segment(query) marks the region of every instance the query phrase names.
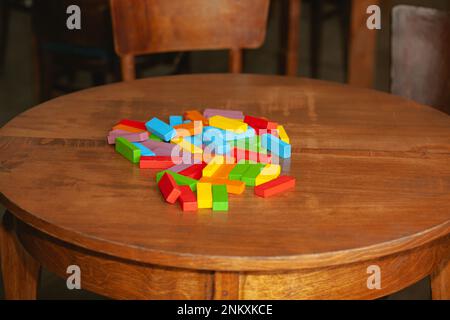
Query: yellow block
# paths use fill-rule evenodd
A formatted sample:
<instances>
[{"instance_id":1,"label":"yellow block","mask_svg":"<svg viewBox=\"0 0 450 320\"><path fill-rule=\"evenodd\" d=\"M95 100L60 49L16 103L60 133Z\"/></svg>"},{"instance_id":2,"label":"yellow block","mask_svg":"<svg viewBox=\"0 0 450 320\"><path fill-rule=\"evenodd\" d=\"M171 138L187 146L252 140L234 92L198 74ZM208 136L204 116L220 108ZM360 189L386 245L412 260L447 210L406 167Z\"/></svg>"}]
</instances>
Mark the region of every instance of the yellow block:
<instances>
[{"instance_id":1,"label":"yellow block","mask_svg":"<svg viewBox=\"0 0 450 320\"><path fill-rule=\"evenodd\" d=\"M214 116L209 118L209 125L217 128L234 132L238 133L242 133L246 131L248 127L247 123L245 123L242 121L225 117L221 116Z\"/></svg>"},{"instance_id":2,"label":"yellow block","mask_svg":"<svg viewBox=\"0 0 450 320\"><path fill-rule=\"evenodd\" d=\"M182 149L194 154L202 154L203 152L203 150L195 145L187 141L182 138L177 137L177 138L172 139L171 142L179 145Z\"/></svg>"},{"instance_id":3,"label":"yellow block","mask_svg":"<svg viewBox=\"0 0 450 320\"><path fill-rule=\"evenodd\" d=\"M237 164L224 164L214 173L213 177L215 178L219 178L228 179L229 174L233 169L236 165Z\"/></svg>"},{"instance_id":4,"label":"yellow block","mask_svg":"<svg viewBox=\"0 0 450 320\"><path fill-rule=\"evenodd\" d=\"M221 168L222 164L210 163L203 168L202 172L202 176L207 177L213 177L216 172Z\"/></svg>"},{"instance_id":5,"label":"yellow block","mask_svg":"<svg viewBox=\"0 0 450 320\"><path fill-rule=\"evenodd\" d=\"M267 164L256 178L255 183L256 187L257 186L275 179L276 178L280 175L281 171L281 167L280 165L272 164Z\"/></svg>"},{"instance_id":6,"label":"yellow block","mask_svg":"<svg viewBox=\"0 0 450 320\"><path fill-rule=\"evenodd\" d=\"M210 184L226 185L227 189L227 192L231 194L242 194L244 191L246 186L244 182L236 180L230 180L221 178L209 177L202 177L199 181L199 182L212 183Z\"/></svg>"},{"instance_id":7,"label":"yellow block","mask_svg":"<svg viewBox=\"0 0 450 320\"><path fill-rule=\"evenodd\" d=\"M286 132L283 126L282 125L278 125L277 128L280 140L289 144L290 144L290 141L289 137Z\"/></svg>"},{"instance_id":8,"label":"yellow block","mask_svg":"<svg viewBox=\"0 0 450 320\"><path fill-rule=\"evenodd\" d=\"M197 184L197 198L198 208L212 208L213 201L212 200L212 184L207 182L200 182L198 183Z\"/></svg>"}]
</instances>

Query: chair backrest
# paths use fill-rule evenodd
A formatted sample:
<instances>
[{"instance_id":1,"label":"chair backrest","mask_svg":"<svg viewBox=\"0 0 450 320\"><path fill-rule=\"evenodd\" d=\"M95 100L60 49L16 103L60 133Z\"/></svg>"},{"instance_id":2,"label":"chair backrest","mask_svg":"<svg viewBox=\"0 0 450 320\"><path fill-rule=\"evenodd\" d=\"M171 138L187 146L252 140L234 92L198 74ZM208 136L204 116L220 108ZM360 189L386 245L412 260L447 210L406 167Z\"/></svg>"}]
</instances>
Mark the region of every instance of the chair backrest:
<instances>
[{"instance_id":1,"label":"chair backrest","mask_svg":"<svg viewBox=\"0 0 450 320\"><path fill-rule=\"evenodd\" d=\"M392 93L412 99L418 102L436 107L450 114L450 13L428 8L400 5L393 8L392 20L391 59L391 89Z\"/></svg>"},{"instance_id":2,"label":"chair backrest","mask_svg":"<svg viewBox=\"0 0 450 320\"><path fill-rule=\"evenodd\" d=\"M124 81L135 79L134 56L142 54L166 52L221 49L230 49L230 71L235 72L240 72L242 68L242 59L241 48L256 48L262 45L265 37L268 12L269 0L128 0L110 0L113 25L113 30L116 52L121 57L122 67L122 74Z\"/></svg>"}]
</instances>

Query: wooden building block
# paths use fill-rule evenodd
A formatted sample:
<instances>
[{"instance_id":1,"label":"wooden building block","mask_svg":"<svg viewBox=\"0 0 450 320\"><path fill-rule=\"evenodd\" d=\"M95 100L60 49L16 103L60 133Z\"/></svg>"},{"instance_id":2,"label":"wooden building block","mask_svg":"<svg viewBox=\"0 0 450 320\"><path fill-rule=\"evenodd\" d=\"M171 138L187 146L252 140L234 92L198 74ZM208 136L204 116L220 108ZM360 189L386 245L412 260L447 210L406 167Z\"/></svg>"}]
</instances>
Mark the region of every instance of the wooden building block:
<instances>
[{"instance_id":1,"label":"wooden building block","mask_svg":"<svg viewBox=\"0 0 450 320\"><path fill-rule=\"evenodd\" d=\"M206 163L202 162L204 163L194 164L188 168L185 169L179 172L179 174L195 179L199 180L202 176L202 173L203 169L206 165Z\"/></svg>"},{"instance_id":2,"label":"wooden building block","mask_svg":"<svg viewBox=\"0 0 450 320\"><path fill-rule=\"evenodd\" d=\"M221 116L214 116L210 118L209 117L209 122L210 126L216 127L220 129L231 131L237 133L243 133L247 131L248 125L245 123L239 120L228 118Z\"/></svg>"},{"instance_id":3,"label":"wooden building block","mask_svg":"<svg viewBox=\"0 0 450 320\"><path fill-rule=\"evenodd\" d=\"M146 123L146 129L160 138L165 141L169 141L175 137L176 135L176 131L171 126L166 123L155 117Z\"/></svg>"},{"instance_id":4,"label":"wooden building block","mask_svg":"<svg viewBox=\"0 0 450 320\"><path fill-rule=\"evenodd\" d=\"M133 127L139 129L143 131L144 131L148 130L146 129L145 122L137 121L135 120L123 119L117 124L121 124L126 126Z\"/></svg>"},{"instance_id":5,"label":"wooden building block","mask_svg":"<svg viewBox=\"0 0 450 320\"><path fill-rule=\"evenodd\" d=\"M208 108L210 109L206 109L203 111L203 115L207 118L218 115L223 116L229 118L240 120L242 121L244 119L244 115L242 111L223 109L212 109Z\"/></svg>"},{"instance_id":6,"label":"wooden building block","mask_svg":"<svg viewBox=\"0 0 450 320\"><path fill-rule=\"evenodd\" d=\"M197 185L197 200L198 208L212 208L213 203L212 196L212 183L200 182Z\"/></svg>"},{"instance_id":7,"label":"wooden building block","mask_svg":"<svg viewBox=\"0 0 450 320\"><path fill-rule=\"evenodd\" d=\"M150 149L145 146L141 143L137 142L132 142L133 145L140 149L141 153L141 156L155 156L155 153Z\"/></svg>"},{"instance_id":8,"label":"wooden building block","mask_svg":"<svg viewBox=\"0 0 450 320\"><path fill-rule=\"evenodd\" d=\"M185 120L186 119L193 121L201 121L205 127L206 126L208 125L208 119L203 116L199 111L195 110L189 110L184 113Z\"/></svg>"},{"instance_id":9,"label":"wooden building block","mask_svg":"<svg viewBox=\"0 0 450 320\"><path fill-rule=\"evenodd\" d=\"M115 139L118 137L122 137L131 142L139 142L147 140L149 137L149 135L147 131L143 132L132 133L132 132L121 130L114 130L110 131L107 137L108 144L115 144Z\"/></svg>"},{"instance_id":10,"label":"wooden building block","mask_svg":"<svg viewBox=\"0 0 450 320\"><path fill-rule=\"evenodd\" d=\"M127 131L133 133L135 133L144 132L145 130L140 129L133 127L121 124L118 124L112 127L113 130L120 130Z\"/></svg>"},{"instance_id":11,"label":"wooden building block","mask_svg":"<svg viewBox=\"0 0 450 320\"><path fill-rule=\"evenodd\" d=\"M256 163L258 164L249 164L249 165L248 169L244 172L241 178L241 182L242 181L248 186L255 186L256 182L256 178L260 173L264 167L264 164Z\"/></svg>"},{"instance_id":12,"label":"wooden building block","mask_svg":"<svg viewBox=\"0 0 450 320\"><path fill-rule=\"evenodd\" d=\"M202 134L203 130L203 126L202 122L197 120L198 121L192 121L188 123L184 123L174 126L175 131L176 129L177 137L184 137Z\"/></svg>"},{"instance_id":13,"label":"wooden building block","mask_svg":"<svg viewBox=\"0 0 450 320\"><path fill-rule=\"evenodd\" d=\"M239 163L230 171L228 178L230 180L238 180L240 181L244 172L248 170L249 166L249 164L245 164Z\"/></svg>"},{"instance_id":14,"label":"wooden building block","mask_svg":"<svg viewBox=\"0 0 450 320\"><path fill-rule=\"evenodd\" d=\"M269 197L295 188L295 184L296 178L289 176L280 176L280 177L255 187L254 190L255 195L262 197Z\"/></svg>"},{"instance_id":15,"label":"wooden building block","mask_svg":"<svg viewBox=\"0 0 450 320\"><path fill-rule=\"evenodd\" d=\"M231 156L235 158L238 163L242 160L246 160L251 162L264 163L270 163L272 160L272 156L265 151L264 152L264 153L247 150L243 149L233 148L230 153Z\"/></svg>"},{"instance_id":16,"label":"wooden building block","mask_svg":"<svg viewBox=\"0 0 450 320\"><path fill-rule=\"evenodd\" d=\"M278 125L277 127L279 138L284 142L288 144L290 144L290 140L289 137L286 132L283 126L282 125Z\"/></svg>"},{"instance_id":17,"label":"wooden building block","mask_svg":"<svg viewBox=\"0 0 450 320\"><path fill-rule=\"evenodd\" d=\"M180 146L180 148L188 152L195 154L201 154L203 153L203 149L191 143L183 138L175 138L170 141Z\"/></svg>"},{"instance_id":18,"label":"wooden building block","mask_svg":"<svg viewBox=\"0 0 450 320\"><path fill-rule=\"evenodd\" d=\"M159 137L152 133L151 133L149 137L149 139L156 141L159 141L160 142L164 140L160 138Z\"/></svg>"},{"instance_id":19,"label":"wooden building block","mask_svg":"<svg viewBox=\"0 0 450 320\"><path fill-rule=\"evenodd\" d=\"M248 116L245 116L244 121L246 123L250 126L255 129L276 129L278 125L276 122L272 122L268 120L263 118L259 118L250 116L246 115Z\"/></svg>"},{"instance_id":20,"label":"wooden building block","mask_svg":"<svg viewBox=\"0 0 450 320\"><path fill-rule=\"evenodd\" d=\"M161 178L158 183L158 186L162 195L166 201L167 202L172 204L176 202L181 193L181 191L172 176L166 173L161 177Z\"/></svg>"},{"instance_id":21,"label":"wooden building block","mask_svg":"<svg viewBox=\"0 0 450 320\"><path fill-rule=\"evenodd\" d=\"M290 158L291 156L291 145L270 134L263 134L261 137L261 143L262 147L266 148L274 154L279 156L282 158Z\"/></svg>"},{"instance_id":22,"label":"wooden building block","mask_svg":"<svg viewBox=\"0 0 450 320\"><path fill-rule=\"evenodd\" d=\"M140 149L135 146L130 142L124 138L120 137L119 137L117 138L116 139L115 150L127 159L133 163L138 163L140 159L141 155Z\"/></svg>"},{"instance_id":23,"label":"wooden building block","mask_svg":"<svg viewBox=\"0 0 450 320\"><path fill-rule=\"evenodd\" d=\"M179 115L173 115L169 116L169 125L173 127L175 126L183 123L183 117Z\"/></svg>"},{"instance_id":24,"label":"wooden building block","mask_svg":"<svg viewBox=\"0 0 450 320\"><path fill-rule=\"evenodd\" d=\"M231 194L242 194L245 190L245 183L241 181L218 178L202 177L199 182L206 182L210 183L214 185L218 184L221 185L226 185L227 189L227 192Z\"/></svg>"},{"instance_id":25,"label":"wooden building block","mask_svg":"<svg viewBox=\"0 0 450 320\"><path fill-rule=\"evenodd\" d=\"M179 172L184 170L192 166L194 164L188 163L181 163L167 169L172 172L179 173Z\"/></svg>"},{"instance_id":26,"label":"wooden building block","mask_svg":"<svg viewBox=\"0 0 450 320\"><path fill-rule=\"evenodd\" d=\"M213 175L214 178L219 178L228 179L230 173L234 168L237 165L235 164L223 164Z\"/></svg>"},{"instance_id":27,"label":"wooden building block","mask_svg":"<svg viewBox=\"0 0 450 320\"><path fill-rule=\"evenodd\" d=\"M176 164L181 162L181 158L169 156L141 156L139 164L140 169L166 169L171 167L175 165Z\"/></svg>"},{"instance_id":28,"label":"wooden building block","mask_svg":"<svg viewBox=\"0 0 450 320\"><path fill-rule=\"evenodd\" d=\"M203 168L202 175L204 177L211 177L220 169L223 164L209 163Z\"/></svg>"},{"instance_id":29,"label":"wooden building block","mask_svg":"<svg viewBox=\"0 0 450 320\"><path fill-rule=\"evenodd\" d=\"M197 211L198 207L196 194L191 190L189 186L179 186L181 193L178 199L178 200L183 211Z\"/></svg>"},{"instance_id":30,"label":"wooden building block","mask_svg":"<svg viewBox=\"0 0 450 320\"><path fill-rule=\"evenodd\" d=\"M275 179L280 175L281 171L281 166L277 164L267 164L256 178L255 182L255 186L257 186Z\"/></svg>"},{"instance_id":31,"label":"wooden building block","mask_svg":"<svg viewBox=\"0 0 450 320\"><path fill-rule=\"evenodd\" d=\"M228 211L228 196L227 189L226 185L212 185L212 198L213 204L212 202L212 207L214 211Z\"/></svg>"},{"instance_id":32,"label":"wooden building block","mask_svg":"<svg viewBox=\"0 0 450 320\"><path fill-rule=\"evenodd\" d=\"M198 182L198 180L173 172L172 172L168 170L163 170L165 171L158 172L156 175L156 182L160 182L159 181L164 173L167 173L171 175L179 186L186 185L190 187L192 191L196 191L196 186Z\"/></svg>"}]
</instances>

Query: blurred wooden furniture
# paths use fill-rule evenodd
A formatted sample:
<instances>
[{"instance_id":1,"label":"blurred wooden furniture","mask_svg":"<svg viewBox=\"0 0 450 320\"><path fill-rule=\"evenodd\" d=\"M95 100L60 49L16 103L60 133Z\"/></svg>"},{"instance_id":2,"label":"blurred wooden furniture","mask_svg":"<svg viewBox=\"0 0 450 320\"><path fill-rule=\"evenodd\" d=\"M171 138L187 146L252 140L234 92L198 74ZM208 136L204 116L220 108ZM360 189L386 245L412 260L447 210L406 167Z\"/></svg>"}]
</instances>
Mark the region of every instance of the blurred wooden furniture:
<instances>
[{"instance_id":1,"label":"blurred wooden furniture","mask_svg":"<svg viewBox=\"0 0 450 320\"><path fill-rule=\"evenodd\" d=\"M400 5L393 8L392 15L392 34L391 45L392 49L391 82L391 93L398 95L438 108L450 114L450 13L428 8Z\"/></svg>"},{"instance_id":2,"label":"blurred wooden furniture","mask_svg":"<svg viewBox=\"0 0 450 320\"><path fill-rule=\"evenodd\" d=\"M111 8L115 47L117 54L121 57L122 75L124 81L133 80L136 76L134 59L136 55L163 52L221 49L230 49L230 61L229 68L231 72L237 73L242 71L242 48L257 48L264 42L269 4L269 0L248 0L244 1L226 0L175 0L171 1L161 0L111 0Z\"/></svg>"},{"instance_id":3,"label":"blurred wooden furniture","mask_svg":"<svg viewBox=\"0 0 450 320\"><path fill-rule=\"evenodd\" d=\"M82 268L82 288L114 298L143 299L341 299L378 298L404 288L431 274L434 299L450 299L450 117L432 108L389 94L316 80L271 76L216 74L151 78L99 87L58 98L26 111L0 129L0 201L9 211L0 230L3 277L8 285L5 289L7 298L35 298L39 264L62 277L67 277L67 267L74 264ZM283 164L283 172L297 177L296 190L270 199L256 199L250 187L242 196L231 199L229 213L220 213L203 210L183 215L178 206L164 204L154 181L156 170L141 170L117 154L105 140L105 135L118 120L124 118L146 120L155 115L163 119L192 108L235 108L254 115L267 117L285 125L292 142L292 158ZM371 266L378 266L381 271L381 289L369 289L367 285Z\"/></svg>"},{"instance_id":4,"label":"blurred wooden furniture","mask_svg":"<svg viewBox=\"0 0 450 320\"><path fill-rule=\"evenodd\" d=\"M376 34L376 30L369 30L366 26L366 22L368 15L366 12L368 6L379 4L381 0L351 0L350 9L349 11L347 0L339 3L337 9L341 22L342 29L348 34L343 37L344 45L344 54L346 61L348 83L355 86L372 88L374 77ZM300 13L301 0L284 0L289 2L288 39L285 74L291 76L296 76L298 72L299 51ZM311 3L311 54L310 61L313 78L318 75L318 55L320 52L320 31L322 14L319 6L326 1L316 0L312 0ZM350 22L348 27L347 19L346 12L350 12Z\"/></svg>"},{"instance_id":5,"label":"blurred wooden furniture","mask_svg":"<svg viewBox=\"0 0 450 320\"><path fill-rule=\"evenodd\" d=\"M36 62L38 82L38 96L42 102L54 96L55 91L65 93L80 90L74 85L75 76L78 71L85 71L90 75L93 85L105 84L109 75L112 79L119 78L119 68L117 59L114 52L108 0L35 0L33 8L33 28L37 61ZM82 9L81 30L69 30L66 26L66 21L69 16L66 12L68 5L77 5Z\"/></svg>"}]
</instances>

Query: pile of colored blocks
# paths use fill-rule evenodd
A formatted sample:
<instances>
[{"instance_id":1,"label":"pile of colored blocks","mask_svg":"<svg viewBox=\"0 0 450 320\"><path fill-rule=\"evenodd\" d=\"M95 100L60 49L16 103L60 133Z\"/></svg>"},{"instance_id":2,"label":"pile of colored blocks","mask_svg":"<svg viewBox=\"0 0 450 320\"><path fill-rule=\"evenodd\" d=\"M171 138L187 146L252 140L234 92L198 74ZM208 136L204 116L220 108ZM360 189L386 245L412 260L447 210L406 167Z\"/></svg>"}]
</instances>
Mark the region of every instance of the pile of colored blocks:
<instances>
[{"instance_id":1,"label":"pile of colored blocks","mask_svg":"<svg viewBox=\"0 0 450 320\"><path fill-rule=\"evenodd\" d=\"M107 138L109 144L115 144L115 150L131 162L139 165L140 169L157 169L156 182L165 201L172 204L178 201L183 211L195 211L200 208L211 208L215 211L228 211L228 194L242 194L246 187L254 187L255 196L268 197L282 193L295 187L295 177L281 175L280 159L291 158L291 147L288 135L282 125L264 118L260 118L244 115L241 111L217 109L205 109L203 114L196 110L186 111L183 116L175 115L169 117L169 124L155 117L146 122L124 119L112 128Z\"/></svg>"}]
</instances>

